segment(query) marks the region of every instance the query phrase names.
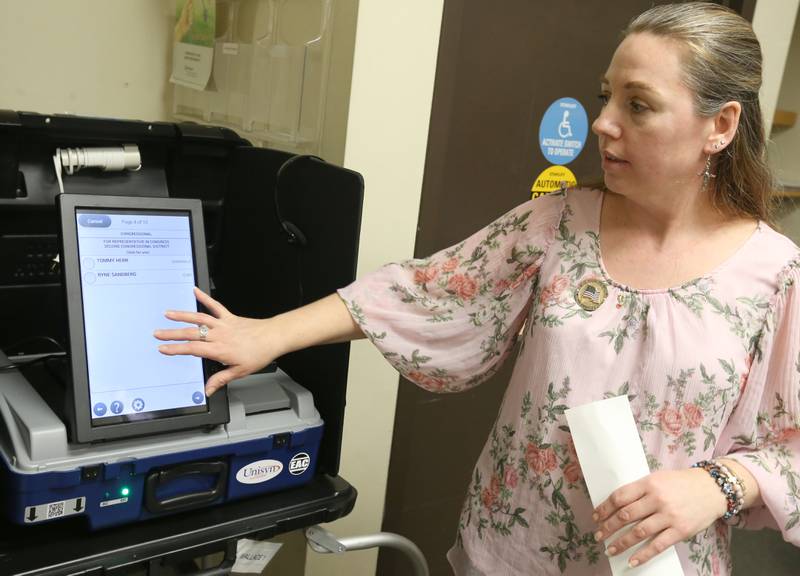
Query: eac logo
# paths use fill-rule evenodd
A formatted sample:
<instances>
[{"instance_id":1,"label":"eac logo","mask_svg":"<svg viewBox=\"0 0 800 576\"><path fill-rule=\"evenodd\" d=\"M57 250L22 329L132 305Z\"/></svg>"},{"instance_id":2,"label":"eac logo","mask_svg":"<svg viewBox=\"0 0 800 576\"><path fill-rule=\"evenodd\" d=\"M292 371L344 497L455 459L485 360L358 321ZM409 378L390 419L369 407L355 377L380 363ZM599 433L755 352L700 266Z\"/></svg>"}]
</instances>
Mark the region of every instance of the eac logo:
<instances>
[{"instance_id":1,"label":"eac logo","mask_svg":"<svg viewBox=\"0 0 800 576\"><path fill-rule=\"evenodd\" d=\"M295 475L301 475L309 468L310 464L310 457L306 452L302 452L297 454L290 460L289 465L289 470L290 474Z\"/></svg>"}]
</instances>

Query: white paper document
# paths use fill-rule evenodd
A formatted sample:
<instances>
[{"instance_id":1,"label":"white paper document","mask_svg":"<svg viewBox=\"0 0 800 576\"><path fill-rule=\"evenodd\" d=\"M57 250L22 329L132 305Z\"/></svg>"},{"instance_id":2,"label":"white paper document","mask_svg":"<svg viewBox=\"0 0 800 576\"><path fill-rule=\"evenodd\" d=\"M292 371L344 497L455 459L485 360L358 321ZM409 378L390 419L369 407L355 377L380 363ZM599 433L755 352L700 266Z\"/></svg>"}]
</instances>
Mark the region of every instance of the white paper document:
<instances>
[{"instance_id":1,"label":"white paper document","mask_svg":"<svg viewBox=\"0 0 800 576\"><path fill-rule=\"evenodd\" d=\"M234 573L242 573L261 574L266 565L271 561L282 545L277 543L247 539L244 538L237 541L237 559L231 571Z\"/></svg>"},{"instance_id":2,"label":"white paper document","mask_svg":"<svg viewBox=\"0 0 800 576\"><path fill-rule=\"evenodd\" d=\"M565 413L580 464L592 502L595 507L601 503L617 488L646 476L650 472L640 438L632 414L627 396L620 396L568 409ZM608 558L614 576L684 576L675 548L671 547L645 564L634 568L628 566L629 559L643 544L639 544L616 556ZM613 537L604 541L606 545ZM620 530L615 537L624 533Z\"/></svg>"},{"instance_id":3,"label":"white paper document","mask_svg":"<svg viewBox=\"0 0 800 576\"><path fill-rule=\"evenodd\" d=\"M176 0L176 16L173 41L173 63L170 81L179 85L201 91L207 87L211 73L214 56L216 13L216 2L203 0Z\"/></svg>"}]
</instances>

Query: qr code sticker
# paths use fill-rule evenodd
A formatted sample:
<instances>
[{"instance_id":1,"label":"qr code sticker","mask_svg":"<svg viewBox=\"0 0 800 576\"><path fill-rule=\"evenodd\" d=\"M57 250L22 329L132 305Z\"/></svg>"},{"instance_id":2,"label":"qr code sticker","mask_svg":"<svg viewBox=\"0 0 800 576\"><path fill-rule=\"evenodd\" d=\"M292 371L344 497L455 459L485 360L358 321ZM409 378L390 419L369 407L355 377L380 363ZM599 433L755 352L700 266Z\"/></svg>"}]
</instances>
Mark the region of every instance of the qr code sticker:
<instances>
[{"instance_id":1,"label":"qr code sticker","mask_svg":"<svg viewBox=\"0 0 800 576\"><path fill-rule=\"evenodd\" d=\"M64 502L58 502L56 503L52 503L48 504L47 513L46 518L52 518L59 517L64 515Z\"/></svg>"}]
</instances>

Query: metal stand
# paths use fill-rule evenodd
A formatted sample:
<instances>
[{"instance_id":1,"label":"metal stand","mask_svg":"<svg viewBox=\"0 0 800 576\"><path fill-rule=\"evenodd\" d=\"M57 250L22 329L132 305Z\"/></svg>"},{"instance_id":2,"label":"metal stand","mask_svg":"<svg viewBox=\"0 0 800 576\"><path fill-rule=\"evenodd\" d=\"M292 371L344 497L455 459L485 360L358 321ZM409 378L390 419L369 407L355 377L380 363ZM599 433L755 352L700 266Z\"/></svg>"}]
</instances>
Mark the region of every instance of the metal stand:
<instances>
[{"instance_id":1,"label":"metal stand","mask_svg":"<svg viewBox=\"0 0 800 576\"><path fill-rule=\"evenodd\" d=\"M311 549L318 553L330 553L339 554L354 550L360 550L383 546L396 549L404 553L410 560L414 570L411 576L429 576L429 569L424 556L419 548L410 540L397 534L382 532L374 534L344 538L339 538L319 526L315 525L306 529L305 534Z\"/></svg>"}]
</instances>

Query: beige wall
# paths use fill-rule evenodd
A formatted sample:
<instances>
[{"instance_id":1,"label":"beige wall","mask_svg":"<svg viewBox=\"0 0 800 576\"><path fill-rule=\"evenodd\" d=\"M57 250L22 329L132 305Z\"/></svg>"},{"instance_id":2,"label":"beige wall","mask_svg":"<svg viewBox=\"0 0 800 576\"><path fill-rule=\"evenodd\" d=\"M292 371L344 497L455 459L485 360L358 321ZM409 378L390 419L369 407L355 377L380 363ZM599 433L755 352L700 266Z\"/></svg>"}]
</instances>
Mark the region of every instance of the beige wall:
<instances>
[{"instance_id":1,"label":"beige wall","mask_svg":"<svg viewBox=\"0 0 800 576\"><path fill-rule=\"evenodd\" d=\"M772 141L770 145L770 159L772 167L779 181L788 186L800 188L800 123L796 123L791 129L774 129L772 133ZM800 26L796 23L777 103L778 108L794 112L800 114Z\"/></svg>"},{"instance_id":2,"label":"beige wall","mask_svg":"<svg viewBox=\"0 0 800 576\"><path fill-rule=\"evenodd\" d=\"M356 22L359 0L334 0L333 21L329 78L325 109L320 156L330 162L341 165L344 161L345 136L346 136L354 48L356 32Z\"/></svg>"},{"instance_id":3,"label":"beige wall","mask_svg":"<svg viewBox=\"0 0 800 576\"><path fill-rule=\"evenodd\" d=\"M0 109L151 120L170 120L172 85L167 82L171 66L171 36L175 15L174 0L1 0L0 5L0 41L3 57L0 61ZM338 164L343 162L346 125L357 0L335 0L329 88L327 97L324 130L320 153L325 159Z\"/></svg>"},{"instance_id":4,"label":"beige wall","mask_svg":"<svg viewBox=\"0 0 800 576\"><path fill-rule=\"evenodd\" d=\"M800 113L800 28L797 24L799 13L800 0L759 0L754 17L754 28L762 44L765 59L764 86L762 93L762 107L765 111L765 116L771 120L775 109L780 108ZM778 128L771 131L768 147L769 162L779 183L789 186L800 187L800 125L787 130ZM800 213L797 200L788 199L779 204L776 216L779 230L800 244Z\"/></svg>"},{"instance_id":5,"label":"beige wall","mask_svg":"<svg viewBox=\"0 0 800 576\"><path fill-rule=\"evenodd\" d=\"M772 122L780 90L796 17L800 0L759 0L756 4L753 20L753 28L761 44L763 55L763 82L760 96L768 137L770 132Z\"/></svg>"},{"instance_id":6,"label":"beige wall","mask_svg":"<svg viewBox=\"0 0 800 576\"><path fill-rule=\"evenodd\" d=\"M167 120L167 79L170 54L171 21L174 17L174 4L163 0L3 0L0 4L0 44L3 56L0 60L0 108L48 113L65 113L149 120Z\"/></svg>"},{"instance_id":7,"label":"beige wall","mask_svg":"<svg viewBox=\"0 0 800 576\"><path fill-rule=\"evenodd\" d=\"M411 257L413 253L426 150L443 0L408 0L400 4L383 0L360 0L345 153L345 166L361 172L365 180L365 195L358 270L360 276L387 262ZM354 344L352 349L342 456L341 475L354 485L359 493L354 511L348 516L326 527L340 537L380 532L393 427L398 375L370 344L362 341ZM366 576L375 574L377 551L373 549L336 556L316 556L312 551L307 558L306 576Z\"/></svg>"}]
</instances>

